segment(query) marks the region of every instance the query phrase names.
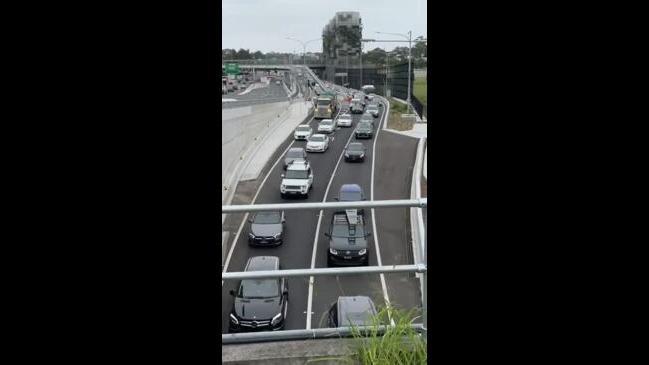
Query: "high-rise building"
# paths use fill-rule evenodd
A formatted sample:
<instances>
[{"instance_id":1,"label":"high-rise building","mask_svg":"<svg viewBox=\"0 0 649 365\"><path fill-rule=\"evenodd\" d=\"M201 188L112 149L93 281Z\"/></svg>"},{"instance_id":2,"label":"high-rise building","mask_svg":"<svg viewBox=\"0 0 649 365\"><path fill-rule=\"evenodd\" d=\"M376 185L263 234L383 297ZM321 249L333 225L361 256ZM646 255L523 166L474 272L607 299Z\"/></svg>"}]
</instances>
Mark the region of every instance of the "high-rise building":
<instances>
[{"instance_id":1,"label":"high-rise building","mask_svg":"<svg viewBox=\"0 0 649 365\"><path fill-rule=\"evenodd\" d=\"M361 51L362 25L359 12L337 12L335 16L323 29L323 48L324 60L327 65L341 65L348 61L347 57L359 56Z\"/></svg>"}]
</instances>

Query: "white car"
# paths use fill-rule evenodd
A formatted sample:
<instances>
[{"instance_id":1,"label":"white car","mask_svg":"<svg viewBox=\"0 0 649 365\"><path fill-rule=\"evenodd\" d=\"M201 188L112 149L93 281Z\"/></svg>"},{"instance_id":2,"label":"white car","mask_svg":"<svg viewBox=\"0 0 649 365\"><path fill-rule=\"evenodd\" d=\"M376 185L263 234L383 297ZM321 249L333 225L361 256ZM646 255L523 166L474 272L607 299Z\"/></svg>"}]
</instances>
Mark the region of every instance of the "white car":
<instances>
[{"instance_id":1,"label":"white car","mask_svg":"<svg viewBox=\"0 0 649 365\"><path fill-rule=\"evenodd\" d=\"M351 127L352 125L352 116L348 114L340 115L337 121L337 125L343 127Z\"/></svg>"},{"instance_id":2,"label":"white car","mask_svg":"<svg viewBox=\"0 0 649 365\"><path fill-rule=\"evenodd\" d=\"M336 122L334 120L330 119L323 119L319 124L318 129L318 133L331 133L335 130L336 126Z\"/></svg>"},{"instance_id":3,"label":"white car","mask_svg":"<svg viewBox=\"0 0 649 365\"><path fill-rule=\"evenodd\" d=\"M294 133L294 139L297 140L308 140L308 139L313 133L313 131L311 127L307 125L299 125L296 129Z\"/></svg>"},{"instance_id":4,"label":"white car","mask_svg":"<svg viewBox=\"0 0 649 365\"><path fill-rule=\"evenodd\" d=\"M314 176L311 167L307 161L303 160L297 160L288 165L286 174L281 175L282 179L280 189L281 197L284 198L289 195L296 195L308 198L308 193L313 187Z\"/></svg>"},{"instance_id":5,"label":"white car","mask_svg":"<svg viewBox=\"0 0 649 365\"><path fill-rule=\"evenodd\" d=\"M308 140L306 147L306 152L324 152L328 149L329 141L329 137L323 134L313 134Z\"/></svg>"}]
</instances>

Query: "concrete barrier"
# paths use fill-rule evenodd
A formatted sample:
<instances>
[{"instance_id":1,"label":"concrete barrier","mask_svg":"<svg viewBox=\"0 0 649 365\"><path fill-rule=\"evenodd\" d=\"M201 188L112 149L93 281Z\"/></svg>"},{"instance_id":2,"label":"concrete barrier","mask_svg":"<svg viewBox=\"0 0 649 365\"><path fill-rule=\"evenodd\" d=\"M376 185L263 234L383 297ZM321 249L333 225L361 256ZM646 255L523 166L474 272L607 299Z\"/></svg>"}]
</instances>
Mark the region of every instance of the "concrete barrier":
<instances>
[{"instance_id":1,"label":"concrete barrier","mask_svg":"<svg viewBox=\"0 0 649 365\"><path fill-rule=\"evenodd\" d=\"M237 175L256 144L268 130L268 126L281 119L282 115L286 113L288 109L289 101L263 104L222 110L222 204L228 204L236 187L236 181Z\"/></svg>"}]
</instances>

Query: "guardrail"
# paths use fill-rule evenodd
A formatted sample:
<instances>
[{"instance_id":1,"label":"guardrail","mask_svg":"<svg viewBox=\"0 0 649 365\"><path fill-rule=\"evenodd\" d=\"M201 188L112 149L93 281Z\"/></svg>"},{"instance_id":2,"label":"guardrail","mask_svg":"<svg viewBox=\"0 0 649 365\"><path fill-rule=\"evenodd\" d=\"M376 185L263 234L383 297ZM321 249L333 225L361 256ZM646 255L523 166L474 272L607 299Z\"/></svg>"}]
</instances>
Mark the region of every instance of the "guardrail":
<instances>
[{"instance_id":1,"label":"guardrail","mask_svg":"<svg viewBox=\"0 0 649 365\"><path fill-rule=\"evenodd\" d=\"M314 329L288 330L272 332L245 333L227 334L222 334L222 344L234 344L256 342L261 342L281 340L294 340L317 339L327 338L348 337L353 336L353 327L340 327L338 328L324 328ZM375 326L361 326L355 327L361 335L365 335L376 332L378 334L382 335L389 327L385 325ZM412 324L411 327L416 331L420 333L425 332L424 326L420 324Z\"/></svg>"},{"instance_id":2,"label":"guardrail","mask_svg":"<svg viewBox=\"0 0 649 365\"><path fill-rule=\"evenodd\" d=\"M427 269L426 244L425 237L423 237L423 260L412 265L374 266L345 268L316 268L266 271L242 272L221 272L222 280L258 279L263 278L297 277L368 274L391 273L422 273L424 282L423 291L422 314L423 324L420 329L426 337L427 333ZM418 199L369 201L304 203L282 204L236 205L222 206L222 213L249 212L267 210L290 210L364 208L393 207L416 207L420 209L427 206L427 197ZM317 335L323 336L327 334L333 335L345 331L344 327L339 329L301 330L287 330L272 332L264 332L241 334L222 334L222 343L251 342L261 341L284 340L299 338L313 338ZM423 227L423 219L418 214L419 224Z\"/></svg>"}]
</instances>

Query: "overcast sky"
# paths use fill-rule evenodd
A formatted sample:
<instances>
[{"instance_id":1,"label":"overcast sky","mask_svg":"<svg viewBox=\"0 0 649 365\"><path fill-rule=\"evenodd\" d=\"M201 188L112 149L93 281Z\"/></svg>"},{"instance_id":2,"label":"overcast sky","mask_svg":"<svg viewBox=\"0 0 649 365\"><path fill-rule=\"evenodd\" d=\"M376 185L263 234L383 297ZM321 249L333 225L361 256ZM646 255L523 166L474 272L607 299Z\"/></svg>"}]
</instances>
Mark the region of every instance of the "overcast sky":
<instances>
[{"instance_id":1,"label":"overcast sky","mask_svg":"<svg viewBox=\"0 0 649 365\"><path fill-rule=\"evenodd\" d=\"M360 11L363 28L363 37L374 39L399 39L395 36L376 34L376 31L405 34L411 29L413 38L420 36L427 37L427 0L323 0L222 0L222 47L237 49L242 48L265 53L272 51L279 52L302 52L302 47L298 42L284 39L290 37L306 41L321 37L324 26L340 11ZM365 43L364 50L380 47L389 50L397 46L408 45L405 43ZM322 41L315 41L307 44L307 52L322 52Z\"/></svg>"}]
</instances>

